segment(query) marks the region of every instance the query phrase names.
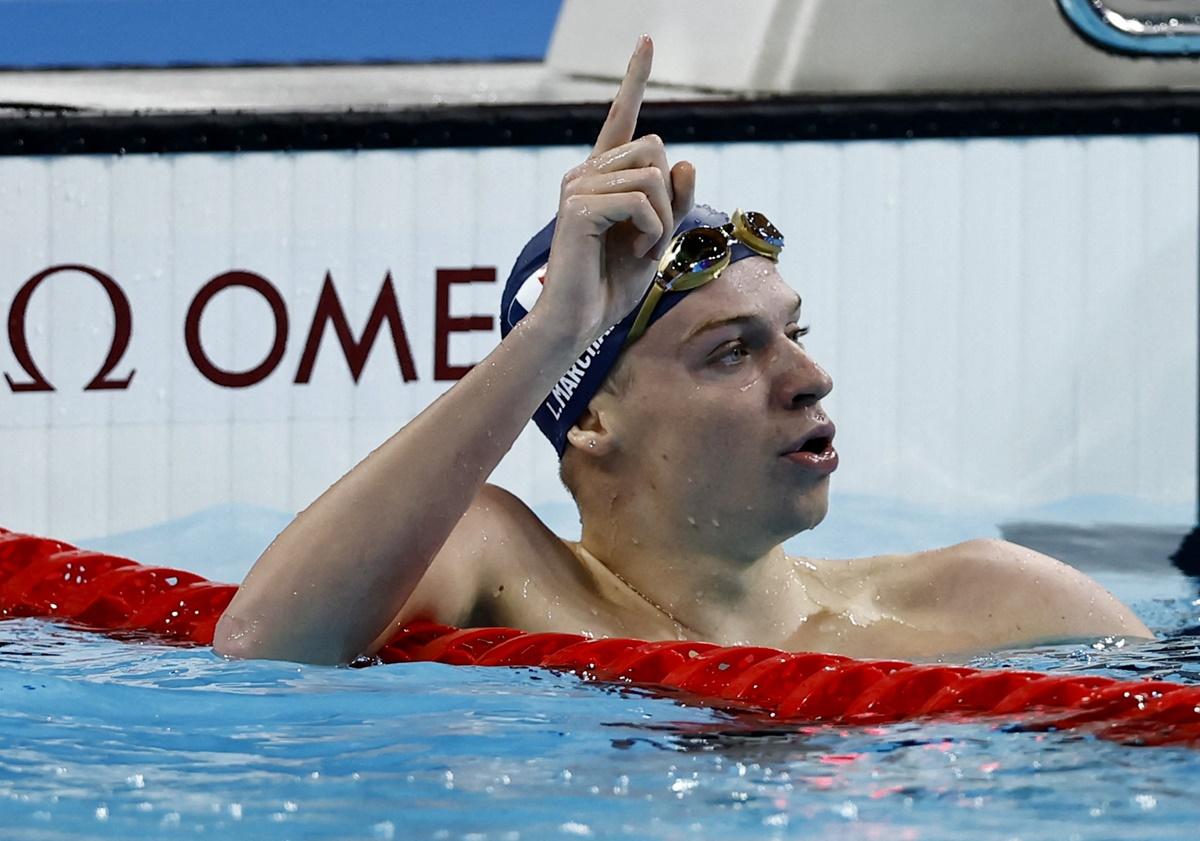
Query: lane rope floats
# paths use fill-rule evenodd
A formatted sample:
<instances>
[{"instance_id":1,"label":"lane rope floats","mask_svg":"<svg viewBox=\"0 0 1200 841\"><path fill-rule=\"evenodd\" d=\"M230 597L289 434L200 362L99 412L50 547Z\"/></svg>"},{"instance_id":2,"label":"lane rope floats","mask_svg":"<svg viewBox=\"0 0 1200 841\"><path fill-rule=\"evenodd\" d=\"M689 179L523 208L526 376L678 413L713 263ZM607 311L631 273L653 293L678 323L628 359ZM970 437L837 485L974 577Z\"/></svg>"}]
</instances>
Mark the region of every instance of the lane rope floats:
<instances>
[{"instance_id":1,"label":"lane rope floats","mask_svg":"<svg viewBox=\"0 0 1200 841\"><path fill-rule=\"evenodd\" d=\"M983 670L959 666L914 664L893 660L858 660L838 655L787 652L760 646L719 646L707 642L593 638L568 633L529 633L509 628L456 628L425 622L407 626L376 653L383 663L430 661L457 665L539 667L571 672L585 679L646 687L684 702L766 717L775 722L858 725L878 725L916 718L992 721L1023 730L1080 730L1126 744L1200 746L1200 686L1159 681L1124 681L1096 675L1054 675L1020 670ZM61 541L0 530L0 619L35 617L59 620L85 629L193 646L211 646L216 623L238 587L212 582L190 572L140 564L119 556L79 549Z\"/></svg>"}]
</instances>

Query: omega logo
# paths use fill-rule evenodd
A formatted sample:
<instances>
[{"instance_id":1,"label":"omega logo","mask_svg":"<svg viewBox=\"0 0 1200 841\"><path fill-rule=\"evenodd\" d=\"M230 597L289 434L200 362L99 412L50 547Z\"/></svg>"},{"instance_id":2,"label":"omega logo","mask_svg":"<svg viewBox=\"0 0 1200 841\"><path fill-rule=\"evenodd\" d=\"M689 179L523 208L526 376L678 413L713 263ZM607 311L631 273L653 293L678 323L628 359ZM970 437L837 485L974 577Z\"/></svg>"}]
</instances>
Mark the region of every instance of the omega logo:
<instances>
[{"instance_id":1,"label":"omega logo","mask_svg":"<svg viewBox=\"0 0 1200 841\"><path fill-rule=\"evenodd\" d=\"M246 388L261 382L276 370L286 351L289 334L289 318L283 296L267 278L247 270L233 270L214 277L200 288L189 304L183 327L184 346L193 365L207 380L225 388ZM359 339L355 338L330 272L326 272L293 383L306 385L311 379L325 327L331 326L354 381L358 382L377 338L386 324L400 375L405 383L419 379L391 275L386 273ZM12 393L56 391L33 359L26 334L26 318L30 301L37 288L59 272L80 272L96 280L106 292L114 317L114 330L107 355L84 390L127 390L138 372L131 368L122 376L114 375L129 346L133 332L133 312L129 299L117 281L99 269L81 264L58 264L32 275L18 290L8 311L8 337L14 356L28 379L18 382L7 371L3 374ZM243 371L226 370L214 363L202 345L200 326L206 307L222 292L236 286L256 293L269 305L273 320L273 338L270 350L258 365ZM461 283L495 283L495 267L476 267L468 269L436 269L435 278L434 381L454 381L465 375L473 365L452 365L449 360L449 337L452 332L492 331L495 318L486 315L454 316L449 313L450 285Z\"/></svg>"}]
</instances>

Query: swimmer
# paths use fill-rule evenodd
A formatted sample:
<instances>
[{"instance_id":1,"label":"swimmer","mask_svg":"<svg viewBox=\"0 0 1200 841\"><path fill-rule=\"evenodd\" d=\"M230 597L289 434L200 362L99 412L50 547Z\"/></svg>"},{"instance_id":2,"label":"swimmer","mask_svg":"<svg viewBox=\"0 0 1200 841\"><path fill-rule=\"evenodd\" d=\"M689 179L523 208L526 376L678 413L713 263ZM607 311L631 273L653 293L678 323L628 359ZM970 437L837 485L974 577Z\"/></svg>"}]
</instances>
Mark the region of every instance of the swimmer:
<instances>
[{"instance_id":1,"label":"swimmer","mask_svg":"<svg viewBox=\"0 0 1200 841\"><path fill-rule=\"evenodd\" d=\"M503 341L461 380L320 496L275 539L250 571L216 628L214 648L225 655L335 664L373 653L403 625L420 618L463 627L501 625L527 630L760 645L877 658L933 659L1049 641L1154 637L1130 610L1088 577L1050 557L1002 540L981 539L916 553L836 560L788 556L780 544L823 520L837 459L834 426L821 407L833 381L804 348L799 297L776 270L781 235L763 214L726 215L694 203L695 168L685 161L670 165L661 139L634 133L651 65L653 44L642 36L590 156L562 179L557 216L523 251L502 298ZM514 495L485 482L532 416L560 453L560 474L577 502L583 526L579 542L563 541Z\"/></svg>"}]
</instances>

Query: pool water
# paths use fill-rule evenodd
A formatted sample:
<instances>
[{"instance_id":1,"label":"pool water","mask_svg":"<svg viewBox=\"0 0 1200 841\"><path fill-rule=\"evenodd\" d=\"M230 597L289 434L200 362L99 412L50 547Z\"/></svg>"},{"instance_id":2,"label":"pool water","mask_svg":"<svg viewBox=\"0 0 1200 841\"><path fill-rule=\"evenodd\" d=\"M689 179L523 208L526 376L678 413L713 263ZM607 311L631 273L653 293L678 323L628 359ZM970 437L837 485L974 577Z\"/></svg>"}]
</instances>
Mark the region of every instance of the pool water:
<instances>
[{"instance_id":1,"label":"pool water","mask_svg":"<svg viewBox=\"0 0 1200 841\"><path fill-rule=\"evenodd\" d=\"M0 623L0 821L3 839L155 838L290 839L544 839L619 838L1026 839L1195 838L1200 819L1200 748L1127 746L1073 733L1030 733L984 723L914 722L871 728L772 726L654 696L645 690L597 684L545 670L401 664L360 669L224 660L207 650L116 640L31 618ZM994 653L967 662L976 667L1012 667L1200 683L1200 586L1161 565L1134 574L1101 570L1095 577L1130 605L1162 638L1129 646L1105 641Z\"/></svg>"}]
</instances>

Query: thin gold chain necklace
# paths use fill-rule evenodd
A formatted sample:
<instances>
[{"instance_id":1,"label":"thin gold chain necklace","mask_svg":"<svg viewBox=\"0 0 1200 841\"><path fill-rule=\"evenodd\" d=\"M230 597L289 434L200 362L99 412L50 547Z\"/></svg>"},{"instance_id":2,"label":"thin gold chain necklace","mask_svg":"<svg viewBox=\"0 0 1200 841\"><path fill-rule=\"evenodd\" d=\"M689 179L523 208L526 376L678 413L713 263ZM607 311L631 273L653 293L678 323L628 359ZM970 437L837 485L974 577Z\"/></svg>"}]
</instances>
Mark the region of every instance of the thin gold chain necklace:
<instances>
[{"instance_id":1,"label":"thin gold chain necklace","mask_svg":"<svg viewBox=\"0 0 1200 841\"><path fill-rule=\"evenodd\" d=\"M657 610L668 618L675 626L676 633L679 639L688 639L683 634L683 629L686 628L693 633L695 632L679 620L669 611L643 593L618 573L606 566L607 569L630 590L645 602L650 604Z\"/></svg>"},{"instance_id":2,"label":"thin gold chain necklace","mask_svg":"<svg viewBox=\"0 0 1200 841\"><path fill-rule=\"evenodd\" d=\"M648 597L617 572L601 561L579 541L576 545L583 554L594 564L598 565L618 580L644 602L649 604L670 620L675 627L677 638L681 640L689 639L683 633L684 628L698 638L702 636L676 618L672 613L653 600Z\"/></svg>"}]
</instances>

